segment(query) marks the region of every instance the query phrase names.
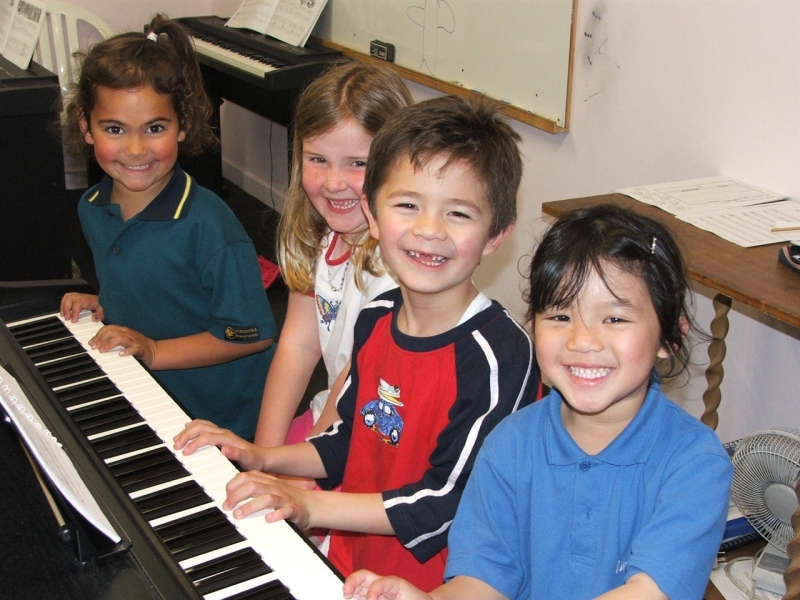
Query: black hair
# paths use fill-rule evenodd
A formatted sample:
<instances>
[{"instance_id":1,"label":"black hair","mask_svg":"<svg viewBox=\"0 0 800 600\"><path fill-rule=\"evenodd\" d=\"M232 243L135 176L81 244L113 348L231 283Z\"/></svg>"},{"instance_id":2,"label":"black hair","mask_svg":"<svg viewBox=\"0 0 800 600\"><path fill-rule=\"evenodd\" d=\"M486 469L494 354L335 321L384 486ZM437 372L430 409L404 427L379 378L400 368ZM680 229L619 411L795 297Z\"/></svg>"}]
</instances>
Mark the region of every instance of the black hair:
<instances>
[{"instance_id":1,"label":"black hair","mask_svg":"<svg viewBox=\"0 0 800 600\"><path fill-rule=\"evenodd\" d=\"M605 273L610 265L640 277L646 286L659 322L661 346L670 353L670 364L666 374L671 376L683 370L688 366L689 352L685 334L686 325L699 332L690 315L690 297L684 262L679 247L667 228L656 220L616 205L604 204L570 211L557 220L547 232L536 250L530 265L529 288L526 297L529 308L528 317L533 321L534 316L554 307L561 308L568 306L578 297L588 277L594 272L598 274L612 293Z\"/></svg>"}]
</instances>

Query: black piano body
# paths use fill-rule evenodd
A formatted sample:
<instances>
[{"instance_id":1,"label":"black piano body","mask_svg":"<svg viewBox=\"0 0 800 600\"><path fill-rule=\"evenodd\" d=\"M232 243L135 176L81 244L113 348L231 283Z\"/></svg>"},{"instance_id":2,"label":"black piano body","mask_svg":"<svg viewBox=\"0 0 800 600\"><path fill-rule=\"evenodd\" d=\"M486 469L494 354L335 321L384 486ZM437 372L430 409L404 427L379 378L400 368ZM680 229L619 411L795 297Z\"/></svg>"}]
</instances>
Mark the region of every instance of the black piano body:
<instances>
[{"instance_id":1,"label":"black piano body","mask_svg":"<svg viewBox=\"0 0 800 600\"><path fill-rule=\"evenodd\" d=\"M28 69L21 69L0 55L0 219L4 224L2 258L0 262L0 281L12 281L65 278L71 277L71 269L68 233L64 223L70 208L66 195L62 147L57 128L60 106L60 88L57 76L33 61Z\"/></svg>"},{"instance_id":2,"label":"black piano body","mask_svg":"<svg viewBox=\"0 0 800 600\"><path fill-rule=\"evenodd\" d=\"M195 39L214 40L221 45L245 56L261 57L280 66L260 77L208 56L198 46L198 56L207 91L216 110L211 124L219 128L219 111L223 98L289 129L289 165L291 161L292 126L297 99L304 88L332 63L343 59L341 52L319 45L313 38L303 47L295 47L268 36L245 30L224 27L226 20L215 16L200 17L187 17L178 19ZM187 171L196 176L201 184L219 193L223 190L221 152L206 155L200 159L187 162Z\"/></svg>"}]
</instances>

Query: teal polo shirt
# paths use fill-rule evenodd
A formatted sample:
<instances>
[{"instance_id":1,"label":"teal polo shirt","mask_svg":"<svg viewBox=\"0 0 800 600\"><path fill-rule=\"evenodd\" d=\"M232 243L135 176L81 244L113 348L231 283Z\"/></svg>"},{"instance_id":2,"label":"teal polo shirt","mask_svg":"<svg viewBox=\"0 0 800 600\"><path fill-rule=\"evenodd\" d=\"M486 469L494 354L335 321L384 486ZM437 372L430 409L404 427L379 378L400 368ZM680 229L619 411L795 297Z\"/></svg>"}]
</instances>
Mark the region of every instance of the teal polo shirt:
<instances>
[{"instance_id":1,"label":"teal polo shirt","mask_svg":"<svg viewBox=\"0 0 800 600\"><path fill-rule=\"evenodd\" d=\"M109 203L114 180L107 176L86 192L79 202L79 214L84 234L92 251L100 288L99 301L105 312L105 323L128 326L155 340L181 337L208 331L217 338L237 343L248 343L275 337L278 330L263 287L255 249L251 240L230 208L214 193L200 186L176 164L171 180L158 196L136 216L124 221L118 205ZM193 417L207 419L249 440L253 437L266 376L275 348L274 343L268 350L219 365L190 369L152 371L153 375Z\"/></svg>"}]
</instances>

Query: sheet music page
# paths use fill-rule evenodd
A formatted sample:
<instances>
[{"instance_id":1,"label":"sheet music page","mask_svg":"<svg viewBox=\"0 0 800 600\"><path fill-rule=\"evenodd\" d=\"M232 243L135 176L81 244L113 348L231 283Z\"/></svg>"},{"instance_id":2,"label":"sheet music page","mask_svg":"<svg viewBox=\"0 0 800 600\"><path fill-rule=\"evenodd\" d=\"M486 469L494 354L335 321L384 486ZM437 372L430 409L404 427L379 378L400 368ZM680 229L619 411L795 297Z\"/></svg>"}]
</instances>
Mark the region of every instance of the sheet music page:
<instances>
[{"instance_id":1,"label":"sheet music page","mask_svg":"<svg viewBox=\"0 0 800 600\"><path fill-rule=\"evenodd\" d=\"M278 0L243 0L243 2L231 18L226 22L225 26L229 27L249 29L264 34L278 6Z\"/></svg>"},{"instance_id":2,"label":"sheet music page","mask_svg":"<svg viewBox=\"0 0 800 600\"><path fill-rule=\"evenodd\" d=\"M17 2L17 0L0 1L0 55L3 54L13 18Z\"/></svg>"},{"instance_id":3,"label":"sheet music page","mask_svg":"<svg viewBox=\"0 0 800 600\"><path fill-rule=\"evenodd\" d=\"M2 54L8 60L22 69L28 69L34 51L46 16L46 5L35 0L12 0L17 4L12 9L12 18Z\"/></svg>"},{"instance_id":4,"label":"sheet music page","mask_svg":"<svg viewBox=\"0 0 800 600\"><path fill-rule=\"evenodd\" d=\"M638 200L658 207L676 216L757 204L785 199L786 196L779 195L757 187L749 185L728 177L718 176L698 179L621 189L615 191L630 196Z\"/></svg>"},{"instance_id":5,"label":"sheet music page","mask_svg":"<svg viewBox=\"0 0 800 600\"><path fill-rule=\"evenodd\" d=\"M277 9L267 29L266 34L292 45L297 46L304 46L323 9L326 4L326 0L279 0Z\"/></svg>"},{"instance_id":6,"label":"sheet music page","mask_svg":"<svg viewBox=\"0 0 800 600\"><path fill-rule=\"evenodd\" d=\"M67 453L47 428L43 425L39 416L17 382L4 368L0 367L0 403L11 420L39 466L68 502L82 515L113 542L118 543L121 539L108 520L76 470Z\"/></svg>"},{"instance_id":7,"label":"sheet music page","mask_svg":"<svg viewBox=\"0 0 800 600\"><path fill-rule=\"evenodd\" d=\"M799 238L800 231L771 233L771 228L779 221L800 222L800 204L788 200L753 206L746 206L696 214L676 215L677 218L717 235L742 247L751 247L788 241Z\"/></svg>"}]
</instances>

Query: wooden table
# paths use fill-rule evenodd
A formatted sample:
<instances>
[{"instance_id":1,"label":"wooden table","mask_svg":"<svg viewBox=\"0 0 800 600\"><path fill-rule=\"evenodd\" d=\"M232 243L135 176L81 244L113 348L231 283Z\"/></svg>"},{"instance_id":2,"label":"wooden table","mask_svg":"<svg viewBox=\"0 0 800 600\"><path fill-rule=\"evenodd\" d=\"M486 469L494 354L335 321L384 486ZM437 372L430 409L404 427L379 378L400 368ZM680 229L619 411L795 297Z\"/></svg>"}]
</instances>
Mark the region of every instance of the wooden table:
<instances>
[{"instance_id":1,"label":"wooden table","mask_svg":"<svg viewBox=\"0 0 800 600\"><path fill-rule=\"evenodd\" d=\"M605 203L610 203L625 207L660 221L672 232L682 251L690 279L706 286L717 292L713 300L715 315L709 330L715 339L709 346L708 352L710 361L706 373L708 387L703 396L704 410L701 420L715 430L718 423L717 411L721 398L719 387L724 374L722 364L726 352L725 341L729 326L727 316L733 299L800 329L800 277L777 261L780 244L744 248L680 220L663 210L617 193L589 197L543 203L542 209L545 214L557 217L570 210Z\"/></svg>"}]
</instances>

